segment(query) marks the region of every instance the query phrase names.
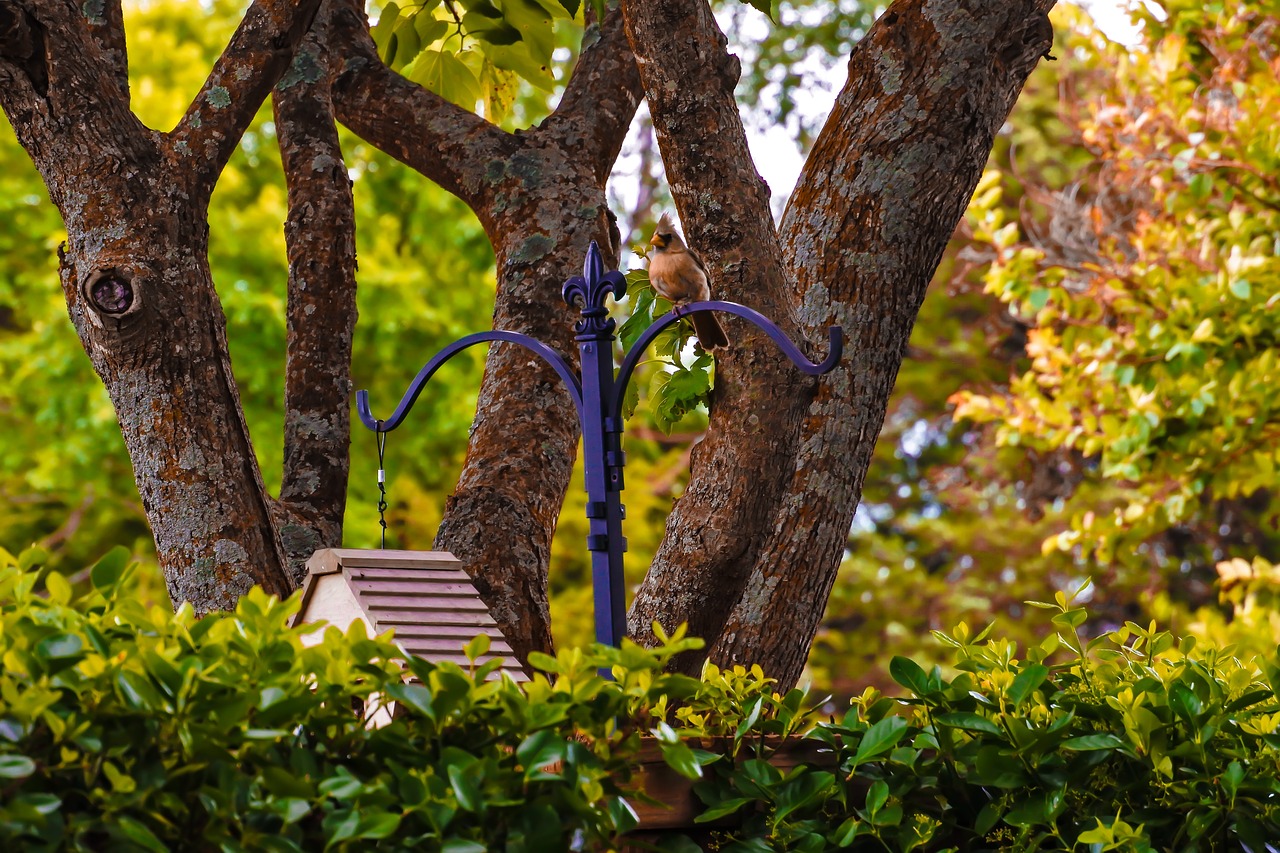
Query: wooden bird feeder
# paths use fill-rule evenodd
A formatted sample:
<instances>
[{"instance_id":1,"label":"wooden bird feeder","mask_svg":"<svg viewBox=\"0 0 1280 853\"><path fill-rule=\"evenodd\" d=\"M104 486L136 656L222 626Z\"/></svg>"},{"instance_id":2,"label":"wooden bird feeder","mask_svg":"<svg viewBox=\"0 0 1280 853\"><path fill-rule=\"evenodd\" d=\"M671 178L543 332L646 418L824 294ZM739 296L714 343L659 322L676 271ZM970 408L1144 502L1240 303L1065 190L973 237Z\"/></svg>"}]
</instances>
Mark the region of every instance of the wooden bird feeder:
<instances>
[{"instance_id":1,"label":"wooden bird feeder","mask_svg":"<svg viewBox=\"0 0 1280 853\"><path fill-rule=\"evenodd\" d=\"M488 676L493 680L505 673L517 682L529 680L459 560L447 552L382 550L326 549L318 551L307 562L308 574L303 587L302 607L294 620L295 625L323 620L345 631L354 621L363 621L371 637L393 629L395 642L404 652L435 663L452 662L465 668L471 665L462 648L480 634L490 637L490 650L476 661L477 665L500 658L504 664ZM324 641L322 631L306 635L302 641L310 646Z\"/></svg>"}]
</instances>

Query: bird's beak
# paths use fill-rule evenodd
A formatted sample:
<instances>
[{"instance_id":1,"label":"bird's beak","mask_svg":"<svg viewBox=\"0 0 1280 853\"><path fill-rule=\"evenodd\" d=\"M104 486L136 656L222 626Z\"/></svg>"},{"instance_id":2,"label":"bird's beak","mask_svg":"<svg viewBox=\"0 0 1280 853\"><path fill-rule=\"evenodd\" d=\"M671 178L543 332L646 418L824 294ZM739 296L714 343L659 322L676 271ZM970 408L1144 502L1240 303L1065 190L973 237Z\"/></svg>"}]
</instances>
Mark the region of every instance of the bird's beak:
<instances>
[{"instance_id":1,"label":"bird's beak","mask_svg":"<svg viewBox=\"0 0 1280 853\"><path fill-rule=\"evenodd\" d=\"M665 240L663 240L659 233L655 232L650 240L650 244L660 249L665 248Z\"/></svg>"}]
</instances>

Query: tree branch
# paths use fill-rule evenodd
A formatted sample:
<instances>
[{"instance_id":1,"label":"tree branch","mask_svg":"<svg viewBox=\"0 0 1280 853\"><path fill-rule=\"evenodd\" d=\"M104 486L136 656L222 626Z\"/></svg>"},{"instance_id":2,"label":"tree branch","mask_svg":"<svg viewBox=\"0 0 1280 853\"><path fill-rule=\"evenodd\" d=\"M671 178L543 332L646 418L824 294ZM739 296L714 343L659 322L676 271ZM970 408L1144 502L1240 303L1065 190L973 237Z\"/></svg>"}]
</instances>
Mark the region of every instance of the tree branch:
<instances>
[{"instance_id":1,"label":"tree branch","mask_svg":"<svg viewBox=\"0 0 1280 853\"><path fill-rule=\"evenodd\" d=\"M351 184L341 151L328 89L332 62L327 42L335 1L324 2L311 31L303 41L273 95L274 117L288 190L288 217L284 228L289 262L283 480L274 513L293 578L301 583L307 558L318 548L340 546L349 467L351 359L356 310L355 216Z\"/></svg>"},{"instance_id":2,"label":"tree branch","mask_svg":"<svg viewBox=\"0 0 1280 853\"><path fill-rule=\"evenodd\" d=\"M129 151L136 154L144 129L128 109L126 89L116 74L103 77L103 65L114 67L90 33L88 19L72 4L51 0L0 0L0 66L7 64L5 85L0 87L0 101L19 135L44 132L41 148L53 149L97 137L106 152ZM36 142L35 136L26 136L23 145Z\"/></svg>"},{"instance_id":3,"label":"tree branch","mask_svg":"<svg viewBox=\"0 0 1280 853\"><path fill-rule=\"evenodd\" d=\"M217 179L266 97L289 64L296 47L310 27L320 0L255 0L199 92L167 139L171 152L182 165L176 170L188 184L188 190L196 199L208 199Z\"/></svg>"},{"instance_id":4,"label":"tree branch","mask_svg":"<svg viewBox=\"0 0 1280 853\"><path fill-rule=\"evenodd\" d=\"M345 1L335 15L332 41L345 62L331 89L338 119L376 147L408 165L479 211L491 193L491 183L485 176L491 162L506 160L518 147L512 137L494 125L392 71L380 60L362 7Z\"/></svg>"},{"instance_id":5,"label":"tree branch","mask_svg":"<svg viewBox=\"0 0 1280 853\"><path fill-rule=\"evenodd\" d=\"M602 26L592 21L584 31L582 52L555 112L543 126L543 130L554 130L566 150L576 156L588 157L595 168L597 181L602 184L606 181L618 156L643 92L638 71L627 39L621 9L614 9L608 13Z\"/></svg>"},{"instance_id":6,"label":"tree branch","mask_svg":"<svg viewBox=\"0 0 1280 853\"><path fill-rule=\"evenodd\" d=\"M997 131L1003 125L1030 71L1051 46L1052 32L1046 15L1054 0L972 5L949 0L897 0L850 55L848 80L810 155L782 222L784 252L801 288L803 323L812 335L830 323L843 324L847 343L843 365L825 379L804 418L799 450L789 472L787 489L744 591L711 655L717 663L760 662L785 690L800 676L825 603L836 577L847 536L911 330L930 279L982 173Z\"/></svg>"},{"instance_id":7,"label":"tree branch","mask_svg":"<svg viewBox=\"0 0 1280 853\"><path fill-rule=\"evenodd\" d=\"M127 102L129 89L127 50L121 0L91 0L81 7L87 21L88 31L100 50L103 68L123 94Z\"/></svg>"}]
</instances>

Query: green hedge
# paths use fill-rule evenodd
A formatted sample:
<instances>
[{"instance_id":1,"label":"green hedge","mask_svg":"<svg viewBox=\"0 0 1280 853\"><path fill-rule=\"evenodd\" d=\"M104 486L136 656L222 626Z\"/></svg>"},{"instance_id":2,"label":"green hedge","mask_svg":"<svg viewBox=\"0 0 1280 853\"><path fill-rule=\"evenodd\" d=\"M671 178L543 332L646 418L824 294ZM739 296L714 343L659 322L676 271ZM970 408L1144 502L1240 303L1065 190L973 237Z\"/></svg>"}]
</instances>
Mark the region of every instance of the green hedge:
<instances>
[{"instance_id":1,"label":"green hedge","mask_svg":"<svg viewBox=\"0 0 1280 853\"><path fill-rule=\"evenodd\" d=\"M661 840L666 849L756 850L1158 851L1264 850L1279 837L1276 659L1240 662L1226 649L1197 649L1192 641L1132 625L1083 647L1078 633L1086 614L1061 597L1050 607L1054 631L1040 646L1020 653L1008 642L971 636L964 626L942 639L956 650L955 678L895 658L891 671L908 692L897 700L869 691L834 718L798 690L779 697L760 671L708 669L701 682L661 671L668 659L697 642L677 635L655 650L572 649L534 660L542 673L527 685L483 680L489 669L409 662L410 684L390 641L328 628L324 645L307 648L287 625L298 599L282 603L254 591L230 614L200 619L138 604L124 552L112 552L92 569L82 590L39 568L36 554L0 561L0 850L529 850L610 849L636 824L629 789L642 734L656 735L667 763L690 778L707 808L700 828ZM829 749L829 763L780 771L768 762L765 735L810 740ZM369 729L361 716L394 699L404 710L390 725ZM696 747L711 735L722 736L718 753ZM613 667L616 683L598 677L600 666Z\"/></svg>"}]
</instances>

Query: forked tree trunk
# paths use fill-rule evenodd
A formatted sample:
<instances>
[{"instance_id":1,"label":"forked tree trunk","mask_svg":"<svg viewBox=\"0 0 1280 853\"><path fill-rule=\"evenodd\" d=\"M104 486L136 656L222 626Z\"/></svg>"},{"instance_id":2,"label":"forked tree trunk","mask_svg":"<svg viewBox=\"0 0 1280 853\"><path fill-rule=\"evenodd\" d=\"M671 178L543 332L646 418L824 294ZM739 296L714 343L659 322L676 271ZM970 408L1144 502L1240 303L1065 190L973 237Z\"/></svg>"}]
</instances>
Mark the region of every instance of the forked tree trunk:
<instances>
[{"instance_id":1,"label":"forked tree trunk","mask_svg":"<svg viewBox=\"0 0 1280 853\"><path fill-rule=\"evenodd\" d=\"M209 274L206 207L216 178L310 22L315 3L260 0L249 9L245 20L177 128L167 135L145 128L130 111L124 38L118 0L97 12L54 0L0 0L0 104L35 162L66 225L69 240L61 253L61 276L71 319L113 402L174 603L190 601L199 612L229 608L255 582L282 596L293 589L244 420L228 354L224 317Z\"/></svg>"},{"instance_id":2,"label":"forked tree trunk","mask_svg":"<svg viewBox=\"0 0 1280 853\"><path fill-rule=\"evenodd\" d=\"M755 409L723 408L717 391L701 473L719 471L715 488L690 486L669 522L667 539L633 609L630 626L638 633L651 617L664 620L668 628L683 620L712 643L711 656L720 665L759 663L786 690L798 679L831 590L889 398L924 292L985 165L994 138L1036 62L1051 47L1050 0L968 5L950 0L897 0L851 53L848 81L806 164L782 224L782 242L759 227L768 207L742 188L751 163L731 99L737 68L723 53L723 39L705 3L623 1L623 6L675 197L696 244L716 260L709 266L722 294L768 305L779 298L799 314L809 340L820 340L827 324L842 324L848 341L842 366L815 385L759 370L741 371L729 360L717 377L750 383L743 396L758 404ZM766 517L738 533L736 550L709 554L707 534L739 519L737 507L757 500L766 493ZM780 295L769 272L779 263L790 286ZM769 448L754 467L741 466L746 454ZM746 289L737 271L746 266L758 276ZM758 405L774 395L784 395L765 414ZM696 672L697 658L684 660L681 667Z\"/></svg>"}]
</instances>

